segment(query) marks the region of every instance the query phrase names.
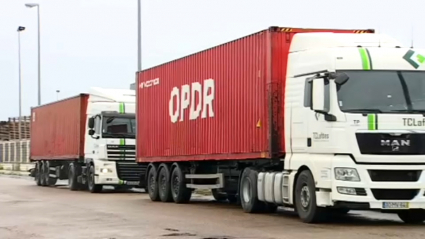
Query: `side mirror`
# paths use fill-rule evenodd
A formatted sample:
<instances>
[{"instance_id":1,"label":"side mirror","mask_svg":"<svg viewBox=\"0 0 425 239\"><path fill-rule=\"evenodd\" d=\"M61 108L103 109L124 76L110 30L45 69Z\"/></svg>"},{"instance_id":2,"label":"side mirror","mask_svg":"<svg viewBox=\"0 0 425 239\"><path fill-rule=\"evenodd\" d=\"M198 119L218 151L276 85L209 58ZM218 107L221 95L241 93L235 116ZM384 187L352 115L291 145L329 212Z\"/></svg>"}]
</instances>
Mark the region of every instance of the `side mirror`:
<instances>
[{"instance_id":1,"label":"side mirror","mask_svg":"<svg viewBox=\"0 0 425 239\"><path fill-rule=\"evenodd\" d=\"M338 73L337 73L335 77L335 80L334 80L337 85L342 85L346 83L349 79L349 77L346 73L342 72Z\"/></svg>"},{"instance_id":2,"label":"side mirror","mask_svg":"<svg viewBox=\"0 0 425 239\"><path fill-rule=\"evenodd\" d=\"M88 133L91 137L92 136L95 134L95 130L93 129L89 129Z\"/></svg>"},{"instance_id":3,"label":"side mirror","mask_svg":"<svg viewBox=\"0 0 425 239\"><path fill-rule=\"evenodd\" d=\"M95 119L93 118L89 118L88 121L88 128L93 129L95 126Z\"/></svg>"},{"instance_id":4,"label":"side mirror","mask_svg":"<svg viewBox=\"0 0 425 239\"><path fill-rule=\"evenodd\" d=\"M313 110L318 112L325 113L329 112L329 102L326 102L325 87L325 79L323 78L317 78L312 80L312 108Z\"/></svg>"}]
</instances>

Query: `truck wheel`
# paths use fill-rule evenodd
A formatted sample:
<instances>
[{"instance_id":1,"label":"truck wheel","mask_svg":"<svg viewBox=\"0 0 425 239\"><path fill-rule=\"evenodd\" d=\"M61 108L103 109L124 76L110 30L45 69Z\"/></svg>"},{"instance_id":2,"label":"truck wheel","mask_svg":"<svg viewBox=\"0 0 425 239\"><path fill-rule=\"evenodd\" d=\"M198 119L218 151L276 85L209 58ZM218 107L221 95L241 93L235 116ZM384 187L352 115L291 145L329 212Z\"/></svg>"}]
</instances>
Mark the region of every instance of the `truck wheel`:
<instances>
[{"instance_id":1,"label":"truck wheel","mask_svg":"<svg viewBox=\"0 0 425 239\"><path fill-rule=\"evenodd\" d=\"M45 186L49 186L49 182L50 166L49 168L50 164L49 161L45 161L43 165L44 169L44 174Z\"/></svg>"},{"instance_id":2,"label":"truck wheel","mask_svg":"<svg viewBox=\"0 0 425 239\"><path fill-rule=\"evenodd\" d=\"M49 184L47 185L51 186L55 186L57 182L57 178L49 177Z\"/></svg>"},{"instance_id":3,"label":"truck wheel","mask_svg":"<svg viewBox=\"0 0 425 239\"><path fill-rule=\"evenodd\" d=\"M160 200L158 191L157 176L157 169L155 165L152 165L149 170L147 177L147 191L152 202L153 201L158 201Z\"/></svg>"},{"instance_id":4,"label":"truck wheel","mask_svg":"<svg viewBox=\"0 0 425 239\"><path fill-rule=\"evenodd\" d=\"M423 209L413 209L409 210L403 211L397 213L399 217L404 223L411 224L422 224L425 220L425 210Z\"/></svg>"},{"instance_id":5,"label":"truck wheel","mask_svg":"<svg viewBox=\"0 0 425 239\"><path fill-rule=\"evenodd\" d=\"M221 201L226 201L227 199L227 195L219 192L217 189L212 189L211 192L215 200L220 202Z\"/></svg>"},{"instance_id":6,"label":"truck wheel","mask_svg":"<svg viewBox=\"0 0 425 239\"><path fill-rule=\"evenodd\" d=\"M162 165L162 166L159 172L158 179L158 188L159 196L162 202L169 202L173 201L173 198L171 194L170 176L170 171L167 165Z\"/></svg>"},{"instance_id":7,"label":"truck wheel","mask_svg":"<svg viewBox=\"0 0 425 239\"><path fill-rule=\"evenodd\" d=\"M171 178L171 191L172 197L175 203L182 204L180 203L185 203L189 202L192 194L192 190L186 187L185 178L184 172L182 170L180 166L181 165L176 165L172 171Z\"/></svg>"},{"instance_id":8,"label":"truck wheel","mask_svg":"<svg viewBox=\"0 0 425 239\"><path fill-rule=\"evenodd\" d=\"M74 163L70 163L72 164L69 164L68 175L68 184L71 191L77 191L79 189L79 185L77 181L77 176L76 169L74 165Z\"/></svg>"},{"instance_id":9,"label":"truck wheel","mask_svg":"<svg viewBox=\"0 0 425 239\"><path fill-rule=\"evenodd\" d=\"M253 169L249 168L245 168L241 176L240 191L239 196L240 194L240 200L243 210L248 213L256 213L262 211L263 207L263 203L258 200L257 193L257 182L258 172Z\"/></svg>"},{"instance_id":10,"label":"truck wheel","mask_svg":"<svg viewBox=\"0 0 425 239\"><path fill-rule=\"evenodd\" d=\"M325 213L325 208L321 208L317 206L316 201L316 196L315 194L316 190L313 177L309 170L305 170L300 173L297 179L296 183L295 192L295 206L299 216L302 221L306 223L313 223L318 222L322 220Z\"/></svg>"},{"instance_id":11,"label":"truck wheel","mask_svg":"<svg viewBox=\"0 0 425 239\"><path fill-rule=\"evenodd\" d=\"M35 166L34 171L35 169L35 178L36 184L37 186L41 186L41 165L40 161L38 161Z\"/></svg>"},{"instance_id":12,"label":"truck wheel","mask_svg":"<svg viewBox=\"0 0 425 239\"><path fill-rule=\"evenodd\" d=\"M95 172L94 165L90 164L89 167L87 178L87 182L88 190L92 193L98 193L102 191L103 187L104 186L95 183Z\"/></svg>"},{"instance_id":13,"label":"truck wheel","mask_svg":"<svg viewBox=\"0 0 425 239\"><path fill-rule=\"evenodd\" d=\"M41 161L40 170L41 168L40 173L40 180L41 186L47 186L46 178L45 174L46 176L45 164L46 162L45 161Z\"/></svg>"},{"instance_id":14,"label":"truck wheel","mask_svg":"<svg viewBox=\"0 0 425 239\"><path fill-rule=\"evenodd\" d=\"M56 184L57 180L57 178L54 178L50 177L50 163L49 161L45 161L44 168L45 166L45 173L44 177L45 175L46 186L54 186Z\"/></svg>"}]
</instances>

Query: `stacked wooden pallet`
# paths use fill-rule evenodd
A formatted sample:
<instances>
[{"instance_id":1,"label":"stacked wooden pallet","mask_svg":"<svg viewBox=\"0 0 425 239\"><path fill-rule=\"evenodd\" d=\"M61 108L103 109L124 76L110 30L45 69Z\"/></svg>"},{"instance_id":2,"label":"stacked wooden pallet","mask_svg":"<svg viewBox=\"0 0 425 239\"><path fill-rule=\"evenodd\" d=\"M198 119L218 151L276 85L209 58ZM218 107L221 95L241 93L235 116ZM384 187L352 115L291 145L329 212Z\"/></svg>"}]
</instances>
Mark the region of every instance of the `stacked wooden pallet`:
<instances>
[{"instance_id":1,"label":"stacked wooden pallet","mask_svg":"<svg viewBox=\"0 0 425 239\"><path fill-rule=\"evenodd\" d=\"M9 118L9 122L8 120L9 126L9 140L28 139L30 138L30 117L28 116L23 116L21 122L21 138L19 135L19 117L11 118Z\"/></svg>"},{"instance_id":2,"label":"stacked wooden pallet","mask_svg":"<svg viewBox=\"0 0 425 239\"><path fill-rule=\"evenodd\" d=\"M8 122L6 121L0 121L0 141L5 141L9 140L9 133Z\"/></svg>"},{"instance_id":3,"label":"stacked wooden pallet","mask_svg":"<svg viewBox=\"0 0 425 239\"><path fill-rule=\"evenodd\" d=\"M24 139L29 139L30 137L30 117L28 116L24 116L23 118L22 116L21 127L21 136L20 138L19 131L19 117L12 117L7 120L9 121L4 121L0 122L0 140L5 141Z\"/></svg>"}]
</instances>

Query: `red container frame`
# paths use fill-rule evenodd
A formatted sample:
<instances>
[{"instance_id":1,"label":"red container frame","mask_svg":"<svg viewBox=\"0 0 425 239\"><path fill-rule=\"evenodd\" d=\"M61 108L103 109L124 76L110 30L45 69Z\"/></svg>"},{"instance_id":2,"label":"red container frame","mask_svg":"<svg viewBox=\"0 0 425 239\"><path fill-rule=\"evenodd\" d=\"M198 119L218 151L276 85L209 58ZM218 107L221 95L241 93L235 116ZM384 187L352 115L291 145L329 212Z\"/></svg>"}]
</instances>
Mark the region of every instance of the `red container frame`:
<instances>
[{"instance_id":1,"label":"red container frame","mask_svg":"<svg viewBox=\"0 0 425 239\"><path fill-rule=\"evenodd\" d=\"M31 113L32 117L31 122L31 134L30 157L31 161L44 160L61 160L78 159L84 157L84 139L86 127L87 111L88 100L89 96L85 93L71 98L32 108Z\"/></svg>"}]
</instances>

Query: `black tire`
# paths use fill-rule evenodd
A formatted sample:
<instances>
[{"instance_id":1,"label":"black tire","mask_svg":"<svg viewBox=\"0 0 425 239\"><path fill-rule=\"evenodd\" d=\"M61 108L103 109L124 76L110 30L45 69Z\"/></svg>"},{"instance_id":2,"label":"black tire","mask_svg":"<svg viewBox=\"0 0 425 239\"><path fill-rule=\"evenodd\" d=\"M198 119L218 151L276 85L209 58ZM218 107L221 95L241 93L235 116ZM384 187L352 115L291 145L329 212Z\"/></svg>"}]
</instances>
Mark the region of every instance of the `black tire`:
<instances>
[{"instance_id":1,"label":"black tire","mask_svg":"<svg viewBox=\"0 0 425 239\"><path fill-rule=\"evenodd\" d=\"M55 186L58 180L57 178L49 177L49 186Z\"/></svg>"},{"instance_id":2,"label":"black tire","mask_svg":"<svg viewBox=\"0 0 425 239\"><path fill-rule=\"evenodd\" d=\"M227 195L222 193L217 190L219 189L212 189L211 192L215 200L220 202L228 200L227 199Z\"/></svg>"},{"instance_id":3,"label":"black tire","mask_svg":"<svg viewBox=\"0 0 425 239\"><path fill-rule=\"evenodd\" d=\"M50 167L50 163L49 161L45 161L43 165L44 168L45 186L49 186L49 181Z\"/></svg>"},{"instance_id":4,"label":"black tire","mask_svg":"<svg viewBox=\"0 0 425 239\"><path fill-rule=\"evenodd\" d=\"M90 164L86 166L88 167L87 174L87 185L89 192L94 193L98 193L102 191L103 187L103 185L95 184L95 172L94 165Z\"/></svg>"},{"instance_id":5,"label":"black tire","mask_svg":"<svg viewBox=\"0 0 425 239\"><path fill-rule=\"evenodd\" d=\"M45 166L45 178L46 186L54 186L56 184L57 180L57 178L55 177L50 177L50 163L49 161L45 161L44 168Z\"/></svg>"},{"instance_id":6,"label":"black tire","mask_svg":"<svg viewBox=\"0 0 425 239\"><path fill-rule=\"evenodd\" d=\"M47 186L46 178L45 174L46 175L45 165L45 161L41 161L40 170L41 168L40 175L40 183L42 187Z\"/></svg>"},{"instance_id":7,"label":"black tire","mask_svg":"<svg viewBox=\"0 0 425 239\"><path fill-rule=\"evenodd\" d=\"M151 165L151 167L149 167L149 170L147 176L147 191L152 202L153 201L159 201L160 199L158 190L157 175L157 168L155 165Z\"/></svg>"},{"instance_id":8,"label":"black tire","mask_svg":"<svg viewBox=\"0 0 425 239\"><path fill-rule=\"evenodd\" d=\"M76 167L73 162L69 165L68 174L68 184L71 191L77 191L80 187L80 186L77 180L77 172Z\"/></svg>"},{"instance_id":9,"label":"black tire","mask_svg":"<svg viewBox=\"0 0 425 239\"><path fill-rule=\"evenodd\" d=\"M186 183L185 174L182 169L180 165L176 164L173 169L171 175L171 194L174 201L176 203L180 204L189 202L192 194L192 190L186 187Z\"/></svg>"},{"instance_id":10,"label":"black tire","mask_svg":"<svg viewBox=\"0 0 425 239\"><path fill-rule=\"evenodd\" d=\"M397 213L399 217L404 223L409 224L422 224L425 220L425 210L423 209L410 209L412 210L401 211Z\"/></svg>"},{"instance_id":11,"label":"black tire","mask_svg":"<svg viewBox=\"0 0 425 239\"><path fill-rule=\"evenodd\" d=\"M326 209L317 206L316 199L316 193L315 195L316 190L313 177L309 170L305 170L300 173L297 179L296 183L295 194L295 207L297 211L299 217L303 222L308 223L316 223L322 221L325 217Z\"/></svg>"},{"instance_id":12,"label":"black tire","mask_svg":"<svg viewBox=\"0 0 425 239\"><path fill-rule=\"evenodd\" d=\"M158 176L158 190L159 196L162 202L172 202L173 200L173 198L171 194L171 185L170 181L171 174L170 176L170 171L167 165L164 164L160 166L160 170Z\"/></svg>"},{"instance_id":13,"label":"black tire","mask_svg":"<svg viewBox=\"0 0 425 239\"><path fill-rule=\"evenodd\" d=\"M245 213L256 213L264 211L264 203L258 200L257 193L257 184L258 172L251 168L245 168L242 174L240 182L239 192L241 205Z\"/></svg>"},{"instance_id":14,"label":"black tire","mask_svg":"<svg viewBox=\"0 0 425 239\"><path fill-rule=\"evenodd\" d=\"M38 163L37 161L34 169L35 171L35 177L36 185L38 186L42 186L41 181L41 163L39 160Z\"/></svg>"}]
</instances>

